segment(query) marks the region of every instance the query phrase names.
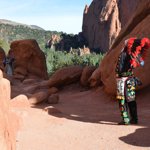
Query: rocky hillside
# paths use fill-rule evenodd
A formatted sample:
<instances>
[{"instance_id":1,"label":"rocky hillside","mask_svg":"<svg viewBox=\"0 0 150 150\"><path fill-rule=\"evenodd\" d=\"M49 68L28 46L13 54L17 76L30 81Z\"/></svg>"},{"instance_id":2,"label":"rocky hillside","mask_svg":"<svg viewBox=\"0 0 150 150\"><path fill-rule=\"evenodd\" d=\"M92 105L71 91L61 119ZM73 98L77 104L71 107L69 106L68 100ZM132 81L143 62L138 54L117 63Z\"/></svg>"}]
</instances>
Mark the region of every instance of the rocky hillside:
<instances>
[{"instance_id":1,"label":"rocky hillside","mask_svg":"<svg viewBox=\"0 0 150 150\"><path fill-rule=\"evenodd\" d=\"M45 47L46 45L46 48L50 48L61 51L65 50L65 51L69 52L70 48L76 49L80 47L81 48L83 48L84 45L87 45L86 42L83 37L82 34L77 35L62 33L64 32L51 31L47 31L43 29L38 26L34 25L29 25L18 23L12 21L1 19L0 20L0 46L6 51L10 50L9 49L10 43L17 40L31 39L35 39L38 43L41 49L43 50ZM59 37L59 40L53 40L53 38L54 36Z\"/></svg>"},{"instance_id":2,"label":"rocky hillside","mask_svg":"<svg viewBox=\"0 0 150 150\"><path fill-rule=\"evenodd\" d=\"M0 20L0 36L1 44L3 48L8 50L9 49L9 45L12 41L26 39L35 39L37 41L41 48L43 48L44 47L47 40L49 40L52 34L61 34L55 31L46 31L43 29L37 26L33 25L27 25L19 23L14 22L12 21L1 19Z\"/></svg>"},{"instance_id":3,"label":"rocky hillside","mask_svg":"<svg viewBox=\"0 0 150 150\"><path fill-rule=\"evenodd\" d=\"M20 25L25 27L32 28L33 29L44 30L44 29L38 26L34 25L28 25L16 22L4 19L0 19L0 24L7 24L15 26L19 26Z\"/></svg>"}]
</instances>

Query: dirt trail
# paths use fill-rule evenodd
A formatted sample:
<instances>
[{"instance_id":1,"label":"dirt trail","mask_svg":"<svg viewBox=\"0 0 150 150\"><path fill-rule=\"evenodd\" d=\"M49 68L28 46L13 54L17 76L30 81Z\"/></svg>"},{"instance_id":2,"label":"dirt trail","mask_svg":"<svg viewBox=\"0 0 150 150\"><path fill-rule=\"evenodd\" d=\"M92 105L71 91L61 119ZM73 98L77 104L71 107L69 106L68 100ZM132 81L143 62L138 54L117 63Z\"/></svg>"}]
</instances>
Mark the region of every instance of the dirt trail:
<instances>
[{"instance_id":1,"label":"dirt trail","mask_svg":"<svg viewBox=\"0 0 150 150\"><path fill-rule=\"evenodd\" d=\"M15 108L15 110L22 118L23 123L17 135L17 150L150 150L150 102L148 102L150 96L149 89L143 93L145 98L142 101L142 92L138 94L137 98L138 106L139 120L139 125L120 126L116 124L120 119L120 115L117 102L113 101L101 90L103 89L84 91L80 91L81 89L76 85L71 87L67 87L60 92L60 102L57 104L52 106L43 104L34 107L28 108ZM46 106L48 108L43 110Z\"/></svg>"}]
</instances>

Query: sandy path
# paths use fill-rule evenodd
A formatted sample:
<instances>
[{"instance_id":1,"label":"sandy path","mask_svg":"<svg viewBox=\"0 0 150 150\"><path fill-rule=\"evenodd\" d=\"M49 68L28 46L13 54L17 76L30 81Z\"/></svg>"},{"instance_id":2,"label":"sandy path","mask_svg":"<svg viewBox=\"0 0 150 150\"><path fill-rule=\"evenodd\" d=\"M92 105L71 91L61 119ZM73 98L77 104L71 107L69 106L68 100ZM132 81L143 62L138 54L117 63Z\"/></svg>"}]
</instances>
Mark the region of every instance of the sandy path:
<instances>
[{"instance_id":1,"label":"sandy path","mask_svg":"<svg viewBox=\"0 0 150 150\"><path fill-rule=\"evenodd\" d=\"M17 150L150 150L150 102L148 102L149 97L150 99L149 88L144 94L144 99L145 100L141 101L142 96L140 92L138 95L138 99L137 99L139 111L139 125L133 126L134 125L126 126L118 126L116 122L120 121L120 116L117 102L111 100L101 89L97 90L85 91L81 92L76 85L73 87L66 87L60 94L60 103L49 107L49 111L43 111L43 108L48 107L44 104L38 105L38 107L28 108L16 108L16 112L23 118L23 124L17 135Z\"/></svg>"}]
</instances>

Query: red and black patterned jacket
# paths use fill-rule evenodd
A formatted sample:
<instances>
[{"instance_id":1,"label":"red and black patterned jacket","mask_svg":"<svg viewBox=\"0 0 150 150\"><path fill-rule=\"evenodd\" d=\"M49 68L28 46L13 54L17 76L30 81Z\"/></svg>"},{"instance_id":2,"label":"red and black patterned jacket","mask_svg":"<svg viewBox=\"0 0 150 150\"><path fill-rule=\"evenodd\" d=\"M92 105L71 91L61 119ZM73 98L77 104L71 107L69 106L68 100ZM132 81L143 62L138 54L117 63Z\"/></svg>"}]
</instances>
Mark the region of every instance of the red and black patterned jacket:
<instances>
[{"instance_id":1,"label":"red and black patterned jacket","mask_svg":"<svg viewBox=\"0 0 150 150\"><path fill-rule=\"evenodd\" d=\"M133 69L143 64L144 63L145 55L147 51L150 47L150 39L146 38L139 39L137 38L129 38L129 39L125 41L125 45L118 58L118 59L115 71L116 73L116 77L124 77L133 76Z\"/></svg>"}]
</instances>

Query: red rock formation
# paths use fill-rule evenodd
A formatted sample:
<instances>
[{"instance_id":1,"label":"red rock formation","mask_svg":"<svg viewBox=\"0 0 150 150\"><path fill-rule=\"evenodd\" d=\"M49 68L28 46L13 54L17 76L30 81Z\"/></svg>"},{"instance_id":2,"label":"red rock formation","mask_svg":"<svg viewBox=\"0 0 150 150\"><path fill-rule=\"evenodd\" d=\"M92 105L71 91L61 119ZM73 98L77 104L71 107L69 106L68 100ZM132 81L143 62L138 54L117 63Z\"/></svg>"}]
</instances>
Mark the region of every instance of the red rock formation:
<instances>
[{"instance_id":1,"label":"red rock formation","mask_svg":"<svg viewBox=\"0 0 150 150\"><path fill-rule=\"evenodd\" d=\"M49 40L48 40L46 44L46 48L52 48L50 49L56 48L54 47L56 43L60 42L61 39L59 35L53 34Z\"/></svg>"},{"instance_id":2,"label":"red rock formation","mask_svg":"<svg viewBox=\"0 0 150 150\"><path fill-rule=\"evenodd\" d=\"M83 69L83 70L80 80L80 84L83 86L89 86L90 82L89 84L89 79L96 68L95 67L87 66Z\"/></svg>"},{"instance_id":3,"label":"red rock formation","mask_svg":"<svg viewBox=\"0 0 150 150\"><path fill-rule=\"evenodd\" d=\"M105 88L106 91L110 93L115 94L116 90L115 72L115 68L118 56L119 55L121 50L124 45L124 41L130 37L137 37L139 38L146 37L150 38L150 27L149 29L150 21L150 0L143 0L138 3L136 11L131 16L130 20L127 24L122 30L120 34L116 40L112 47L112 49L104 58L101 63L100 68L101 79L104 84ZM134 72L136 76L140 78L143 84L142 85L140 88L142 88L150 85L150 77L149 79L150 73L150 50L149 48L147 58L145 62L145 65L146 66L137 68Z\"/></svg>"},{"instance_id":4,"label":"red rock formation","mask_svg":"<svg viewBox=\"0 0 150 150\"><path fill-rule=\"evenodd\" d=\"M15 131L13 127L13 123L11 123L16 120L14 120L12 121L12 117L10 113L9 100L10 102L10 84L8 80L3 78L2 75L1 69L0 71L0 150L15 150L16 148Z\"/></svg>"},{"instance_id":5,"label":"red rock formation","mask_svg":"<svg viewBox=\"0 0 150 150\"><path fill-rule=\"evenodd\" d=\"M87 14L88 12L89 7L90 6L86 5L84 10L84 14Z\"/></svg>"},{"instance_id":6,"label":"red rock formation","mask_svg":"<svg viewBox=\"0 0 150 150\"><path fill-rule=\"evenodd\" d=\"M79 55L82 56L88 54L90 54L90 49L89 48L84 46L82 50L82 48L79 48Z\"/></svg>"},{"instance_id":7,"label":"red rock formation","mask_svg":"<svg viewBox=\"0 0 150 150\"><path fill-rule=\"evenodd\" d=\"M83 29L82 29L84 36L88 41L90 50L91 49L96 48L100 48L101 51L104 52L108 51L111 47L115 40L119 34L122 28L126 27L125 26L128 22L135 11L139 4L145 3L145 1L137 0L119 0L121 1L115 0L94 0L91 4L87 10L87 5L85 8L83 18Z\"/></svg>"},{"instance_id":8,"label":"red rock formation","mask_svg":"<svg viewBox=\"0 0 150 150\"><path fill-rule=\"evenodd\" d=\"M15 84L12 85L12 93L11 95L13 99L21 98L19 97L13 98L16 96L22 94L26 95L29 99L29 102L32 104L36 104L40 103L44 101L46 102L47 101L49 96L52 94L56 93L58 90L56 87L64 86L72 83L79 82L81 74L82 74L83 68L79 66L73 66L69 67L65 67L56 71L50 78L49 80L39 80L27 79L22 82ZM22 103L19 99L20 103Z\"/></svg>"},{"instance_id":9,"label":"red rock formation","mask_svg":"<svg viewBox=\"0 0 150 150\"><path fill-rule=\"evenodd\" d=\"M52 104L57 104L59 101L59 95L57 94L51 94L53 95L49 96L47 103Z\"/></svg>"},{"instance_id":10,"label":"red rock formation","mask_svg":"<svg viewBox=\"0 0 150 150\"><path fill-rule=\"evenodd\" d=\"M129 0L124 0L126 1L122 0L118 3L119 7L119 19L121 24L121 28L125 27L125 26L130 19L134 13L139 3L143 3L145 1L137 0L131 0L133 1Z\"/></svg>"},{"instance_id":11,"label":"red rock formation","mask_svg":"<svg viewBox=\"0 0 150 150\"><path fill-rule=\"evenodd\" d=\"M90 87L95 87L99 85L102 85L101 78L101 76L100 67L98 68L94 71L89 79Z\"/></svg>"},{"instance_id":12,"label":"red rock formation","mask_svg":"<svg viewBox=\"0 0 150 150\"><path fill-rule=\"evenodd\" d=\"M57 87L62 86L76 82L78 82L80 79L83 69L82 67L78 66L71 66L69 67L65 67L56 71L50 78L49 80L49 84L47 84L51 87L55 86Z\"/></svg>"},{"instance_id":13,"label":"red rock formation","mask_svg":"<svg viewBox=\"0 0 150 150\"><path fill-rule=\"evenodd\" d=\"M48 77L47 71L45 58L44 54L40 49L36 41L34 40L18 40L20 41L15 41L11 43L11 49L9 52L9 56L13 57L15 58L14 67L14 77L18 78L19 79L32 78L36 78L47 79Z\"/></svg>"},{"instance_id":14,"label":"red rock formation","mask_svg":"<svg viewBox=\"0 0 150 150\"><path fill-rule=\"evenodd\" d=\"M90 50L91 49L100 49L102 53L103 52L106 52L111 46L115 39L118 35L120 31L121 28L119 20L119 13L117 0L93 0L91 4L86 12L83 17L83 22L82 31L84 36L88 42ZM86 7L85 10L87 10Z\"/></svg>"},{"instance_id":15,"label":"red rock formation","mask_svg":"<svg viewBox=\"0 0 150 150\"><path fill-rule=\"evenodd\" d=\"M49 95L48 93L44 91L40 91L40 92L35 93L30 96L29 98L29 102L32 104L37 104L42 102L48 99Z\"/></svg>"}]
</instances>

